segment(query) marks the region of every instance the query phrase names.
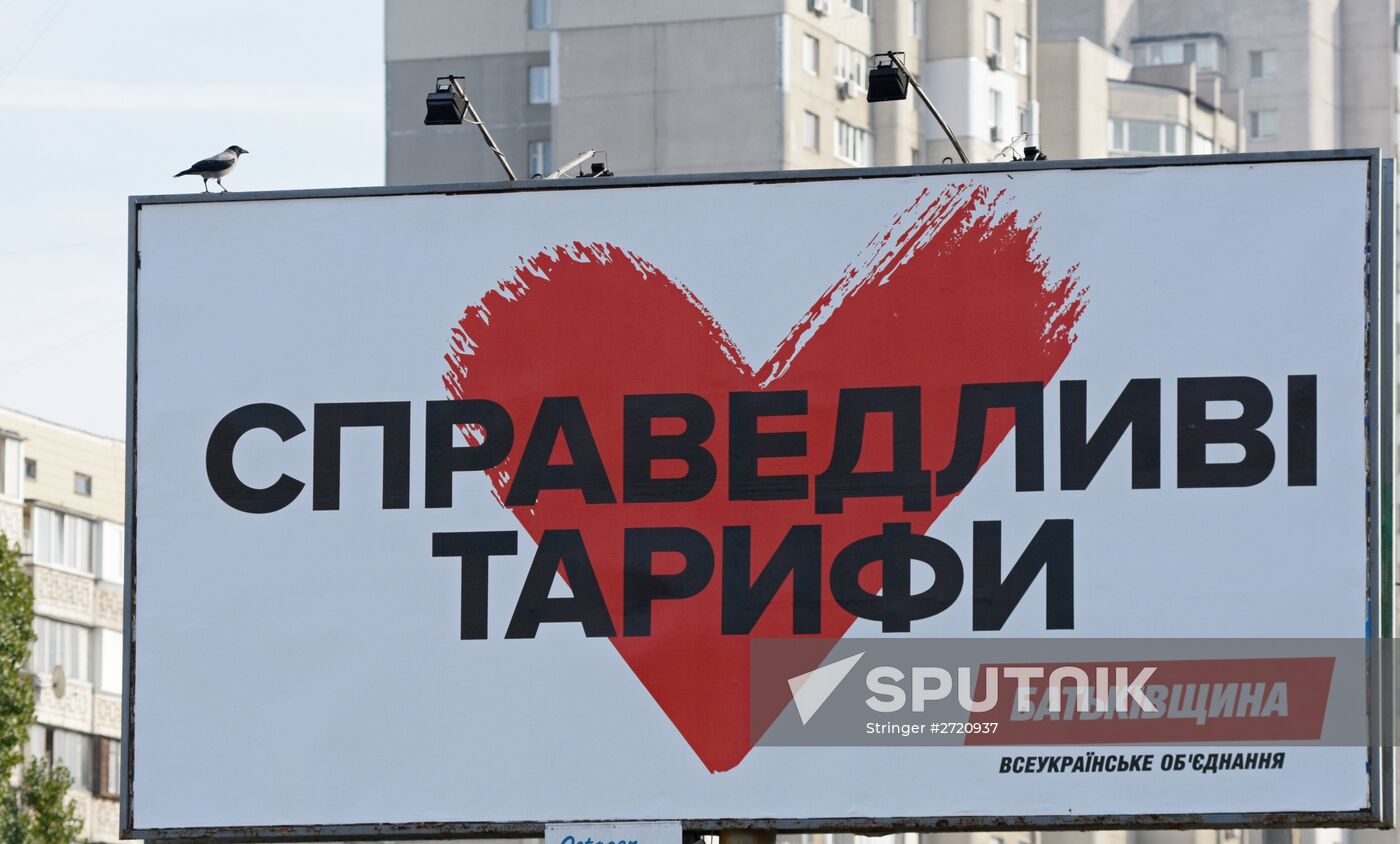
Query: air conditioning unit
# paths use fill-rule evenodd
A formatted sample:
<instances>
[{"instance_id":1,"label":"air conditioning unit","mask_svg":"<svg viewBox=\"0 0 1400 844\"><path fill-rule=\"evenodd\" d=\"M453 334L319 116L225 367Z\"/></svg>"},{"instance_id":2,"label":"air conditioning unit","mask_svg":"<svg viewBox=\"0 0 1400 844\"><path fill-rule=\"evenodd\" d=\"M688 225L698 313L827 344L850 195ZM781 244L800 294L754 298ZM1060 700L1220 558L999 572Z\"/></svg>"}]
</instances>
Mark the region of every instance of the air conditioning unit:
<instances>
[{"instance_id":1,"label":"air conditioning unit","mask_svg":"<svg viewBox=\"0 0 1400 844\"><path fill-rule=\"evenodd\" d=\"M851 98L853 94L853 87L850 80L843 80L837 83L836 92L838 100L845 100Z\"/></svg>"},{"instance_id":2,"label":"air conditioning unit","mask_svg":"<svg viewBox=\"0 0 1400 844\"><path fill-rule=\"evenodd\" d=\"M830 14L830 0L808 0L808 6L810 11L817 16L824 16Z\"/></svg>"},{"instance_id":3,"label":"air conditioning unit","mask_svg":"<svg viewBox=\"0 0 1400 844\"><path fill-rule=\"evenodd\" d=\"M997 71L1002 69L1002 60L1000 54L996 52L992 52L987 55L987 63L990 70Z\"/></svg>"}]
</instances>

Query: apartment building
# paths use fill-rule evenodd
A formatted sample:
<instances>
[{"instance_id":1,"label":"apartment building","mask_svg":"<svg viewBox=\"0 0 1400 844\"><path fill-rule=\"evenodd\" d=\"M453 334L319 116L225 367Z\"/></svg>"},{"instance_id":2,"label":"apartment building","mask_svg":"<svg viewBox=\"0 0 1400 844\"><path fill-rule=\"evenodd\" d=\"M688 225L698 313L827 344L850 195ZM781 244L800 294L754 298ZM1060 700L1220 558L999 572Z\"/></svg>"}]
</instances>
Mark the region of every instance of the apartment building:
<instances>
[{"instance_id":1,"label":"apartment building","mask_svg":"<svg viewBox=\"0 0 1400 844\"><path fill-rule=\"evenodd\" d=\"M1071 73L1055 67L1072 56L1086 76L1104 69L1113 87L1126 82L1174 87L1193 94L1208 114L1213 109L1238 123L1244 140L1234 148L1261 151L1363 147L1380 147L1388 157L1397 154L1397 29L1396 0L1039 0L1038 30L1042 66L1064 78ZM1046 133L1054 122L1073 123L1076 114L1046 100ZM1186 65L1194 66L1197 87L1189 92ZM1138 133L1142 145L1149 143L1145 126ZM1084 89L1093 99L1096 85L1087 82ZM1185 140L1197 144L1194 131ZM1056 133L1068 131L1056 124Z\"/></svg>"},{"instance_id":2,"label":"apartment building","mask_svg":"<svg viewBox=\"0 0 1400 844\"><path fill-rule=\"evenodd\" d=\"M84 820L83 838L99 842L117 842L121 721L125 443L0 408L0 531L22 548L26 567L33 578L36 640L28 667L36 683L36 723L30 730L29 754L62 762L74 776L75 786L70 795Z\"/></svg>"},{"instance_id":3,"label":"apartment building","mask_svg":"<svg viewBox=\"0 0 1400 844\"><path fill-rule=\"evenodd\" d=\"M917 102L869 104L864 101L865 69L871 54L901 50L973 161L1005 160L1031 140L1059 159L1377 146L1394 156L1399 135L1395 0L882 0L715 0L703 4L658 0L643 4L579 0L386 0L386 176L389 184L499 179L499 165L469 127L422 126L422 99L439 73L465 75L469 94L519 173L546 173L584 149L603 149L614 172L630 175L893 165L954 160L952 145Z\"/></svg>"}]
</instances>

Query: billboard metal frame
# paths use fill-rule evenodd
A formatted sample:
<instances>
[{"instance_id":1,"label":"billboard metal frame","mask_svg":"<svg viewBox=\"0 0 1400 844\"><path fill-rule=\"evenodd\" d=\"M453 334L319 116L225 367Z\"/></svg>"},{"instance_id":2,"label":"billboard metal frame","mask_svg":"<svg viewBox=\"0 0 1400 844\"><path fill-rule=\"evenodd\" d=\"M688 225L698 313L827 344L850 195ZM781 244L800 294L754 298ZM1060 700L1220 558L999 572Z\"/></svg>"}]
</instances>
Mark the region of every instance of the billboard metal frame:
<instances>
[{"instance_id":1,"label":"billboard metal frame","mask_svg":"<svg viewBox=\"0 0 1400 844\"><path fill-rule=\"evenodd\" d=\"M546 822L370 822L346 824L137 828L132 815L135 719L137 475L139 370L137 342L140 211L146 206L233 202L423 195L468 195L532 191L611 190L645 187L724 184L772 184L972 174L991 176L1055 170L1117 170L1359 160L1368 164L1366 270L1367 335L1366 342L1367 585L1368 758L1370 809L1354 811L1113 815L678 819L686 831L759 830L781 832L845 832L868 833L1039 829L1054 830L1274 827L1391 827L1395 820L1395 665L1391 645L1396 587L1392 558L1397 509L1393 486L1395 466L1395 221L1394 160L1383 160L1379 149L1339 150L894 167L550 180L207 194L169 194L129 197L126 498L122 760L120 828L123 839L251 841L324 841L541 836Z\"/></svg>"}]
</instances>

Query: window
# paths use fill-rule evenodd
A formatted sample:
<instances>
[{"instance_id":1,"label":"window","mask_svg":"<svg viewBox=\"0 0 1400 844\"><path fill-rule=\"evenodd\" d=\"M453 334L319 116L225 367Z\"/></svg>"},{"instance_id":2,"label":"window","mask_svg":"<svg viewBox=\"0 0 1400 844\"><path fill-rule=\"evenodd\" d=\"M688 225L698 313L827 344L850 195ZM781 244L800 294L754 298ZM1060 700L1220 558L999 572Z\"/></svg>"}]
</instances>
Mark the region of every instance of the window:
<instances>
[{"instance_id":1,"label":"window","mask_svg":"<svg viewBox=\"0 0 1400 844\"><path fill-rule=\"evenodd\" d=\"M120 741L100 737L95 739L96 751L96 781L94 785L94 793L99 797L120 798Z\"/></svg>"},{"instance_id":2,"label":"window","mask_svg":"<svg viewBox=\"0 0 1400 844\"><path fill-rule=\"evenodd\" d=\"M1000 117L1003 105L1003 93L993 88L990 92L989 105L990 112L989 117L989 139L993 142L1001 141L1000 122Z\"/></svg>"},{"instance_id":3,"label":"window","mask_svg":"<svg viewBox=\"0 0 1400 844\"><path fill-rule=\"evenodd\" d=\"M1177 154L1185 151L1186 138L1185 127L1179 124L1157 121L1115 118L1109 121L1109 150L1116 152L1129 152L1145 154Z\"/></svg>"},{"instance_id":4,"label":"window","mask_svg":"<svg viewBox=\"0 0 1400 844\"><path fill-rule=\"evenodd\" d=\"M89 644L91 633L86 627L37 616L34 620L36 640L32 648L28 667L31 672L38 674L52 674L56 666L61 666L67 679L86 681L90 680L90 665Z\"/></svg>"},{"instance_id":5,"label":"window","mask_svg":"<svg viewBox=\"0 0 1400 844\"><path fill-rule=\"evenodd\" d=\"M987 13L985 17L985 50L988 57L1000 56L1001 50L1001 19L995 14Z\"/></svg>"},{"instance_id":6,"label":"window","mask_svg":"<svg viewBox=\"0 0 1400 844\"><path fill-rule=\"evenodd\" d=\"M802 118L802 135L804 148L814 151L819 151L820 121L818 115L804 110Z\"/></svg>"},{"instance_id":7,"label":"window","mask_svg":"<svg viewBox=\"0 0 1400 844\"><path fill-rule=\"evenodd\" d=\"M90 497L92 494L92 477L82 473L75 473L74 478L74 491L76 494Z\"/></svg>"},{"instance_id":8,"label":"window","mask_svg":"<svg viewBox=\"0 0 1400 844\"><path fill-rule=\"evenodd\" d=\"M97 555L97 573L100 579L110 583L121 584L124 579L124 526L118 523L102 521L97 523L96 530L101 539Z\"/></svg>"},{"instance_id":9,"label":"window","mask_svg":"<svg viewBox=\"0 0 1400 844\"><path fill-rule=\"evenodd\" d=\"M1027 134L1031 132L1029 110L1023 107L1018 107L1018 133Z\"/></svg>"},{"instance_id":10,"label":"window","mask_svg":"<svg viewBox=\"0 0 1400 844\"><path fill-rule=\"evenodd\" d=\"M552 161L552 145L549 140L529 141L527 148L528 170L530 174L548 175L553 172Z\"/></svg>"},{"instance_id":11,"label":"window","mask_svg":"<svg viewBox=\"0 0 1400 844\"><path fill-rule=\"evenodd\" d=\"M922 162L922 154L920 148L911 148L911 165L920 165Z\"/></svg>"},{"instance_id":12,"label":"window","mask_svg":"<svg viewBox=\"0 0 1400 844\"><path fill-rule=\"evenodd\" d=\"M1278 110L1259 110L1248 112L1249 134L1250 139L1267 139L1276 137L1278 133Z\"/></svg>"},{"instance_id":13,"label":"window","mask_svg":"<svg viewBox=\"0 0 1400 844\"><path fill-rule=\"evenodd\" d=\"M123 641L121 632L102 628L93 630L96 653L94 672L94 681L97 691L109 694L120 695L122 691L122 663Z\"/></svg>"},{"instance_id":14,"label":"window","mask_svg":"<svg viewBox=\"0 0 1400 844\"><path fill-rule=\"evenodd\" d=\"M1029 74L1029 58L1030 48L1028 36L1019 33L1015 36L1014 49L1014 68L1017 73L1024 75Z\"/></svg>"},{"instance_id":15,"label":"window","mask_svg":"<svg viewBox=\"0 0 1400 844\"><path fill-rule=\"evenodd\" d=\"M24 461L25 473L25 478L31 480L37 480L37 462L31 459L27 459Z\"/></svg>"},{"instance_id":16,"label":"window","mask_svg":"<svg viewBox=\"0 0 1400 844\"><path fill-rule=\"evenodd\" d=\"M835 77L838 82L849 82L854 89L863 90L866 85L866 72L868 59L866 55L842 43L838 43L836 48Z\"/></svg>"},{"instance_id":17,"label":"window","mask_svg":"<svg viewBox=\"0 0 1400 844\"><path fill-rule=\"evenodd\" d=\"M548 104L550 100L550 67L546 66L530 66L529 71L529 95L528 100L530 104Z\"/></svg>"},{"instance_id":18,"label":"window","mask_svg":"<svg viewBox=\"0 0 1400 844\"><path fill-rule=\"evenodd\" d=\"M1219 54L1219 43L1213 40L1197 42L1194 60L1199 70L1206 71L1216 71L1220 69L1221 65Z\"/></svg>"},{"instance_id":19,"label":"window","mask_svg":"<svg viewBox=\"0 0 1400 844\"><path fill-rule=\"evenodd\" d=\"M91 573L95 557L97 524L91 520L37 506L33 508L32 537L34 559L37 563Z\"/></svg>"},{"instance_id":20,"label":"window","mask_svg":"<svg viewBox=\"0 0 1400 844\"><path fill-rule=\"evenodd\" d=\"M549 27L550 11L550 0L529 0L529 27L532 29L543 29Z\"/></svg>"},{"instance_id":21,"label":"window","mask_svg":"<svg viewBox=\"0 0 1400 844\"><path fill-rule=\"evenodd\" d=\"M1215 38L1194 40L1172 40L1134 45L1132 49L1132 62L1137 65L1151 65L1195 63L1198 69L1204 71L1216 71L1221 67L1220 52L1220 44Z\"/></svg>"},{"instance_id":22,"label":"window","mask_svg":"<svg viewBox=\"0 0 1400 844\"><path fill-rule=\"evenodd\" d=\"M868 166L871 159L871 136L867 130L850 124L843 120L837 118L835 130L835 143L834 154L836 158L859 166Z\"/></svg>"},{"instance_id":23,"label":"window","mask_svg":"<svg viewBox=\"0 0 1400 844\"><path fill-rule=\"evenodd\" d=\"M809 35L803 35L802 64L804 71L811 75L818 75L820 71L820 42L816 37Z\"/></svg>"},{"instance_id":24,"label":"window","mask_svg":"<svg viewBox=\"0 0 1400 844\"><path fill-rule=\"evenodd\" d=\"M20 440L12 437L0 436L0 495L15 498L22 497L22 483L21 472L22 468L21 451L22 445Z\"/></svg>"},{"instance_id":25,"label":"window","mask_svg":"<svg viewBox=\"0 0 1400 844\"><path fill-rule=\"evenodd\" d=\"M1195 133L1193 137L1191 154L1196 155L1209 154L1214 153L1213 144L1210 138L1200 133Z\"/></svg>"},{"instance_id":26,"label":"window","mask_svg":"<svg viewBox=\"0 0 1400 844\"><path fill-rule=\"evenodd\" d=\"M25 751L28 757L47 758L48 752L48 730L42 725L33 724L28 727L28 734Z\"/></svg>"},{"instance_id":27,"label":"window","mask_svg":"<svg viewBox=\"0 0 1400 844\"><path fill-rule=\"evenodd\" d=\"M911 27L914 40L922 40L923 34L923 9L922 0L912 0L911 7Z\"/></svg>"},{"instance_id":28,"label":"window","mask_svg":"<svg viewBox=\"0 0 1400 844\"><path fill-rule=\"evenodd\" d=\"M869 8L870 0L846 0L847 4L854 10L863 14L868 14Z\"/></svg>"},{"instance_id":29,"label":"window","mask_svg":"<svg viewBox=\"0 0 1400 844\"><path fill-rule=\"evenodd\" d=\"M91 791L93 784L91 754L93 742L92 738L83 734L56 728L51 731L51 758L55 764L61 763L71 772L76 786Z\"/></svg>"},{"instance_id":30,"label":"window","mask_svg":"<svg viewBox=\"0 0 1400 844\"><path fill-rule=\"evenodd\" d=\"M1276 77L1277 63L1277 50L1268 49L1249 51L1250 77L1254 79L1272 79Z\"/></svg>"}]
</instances>

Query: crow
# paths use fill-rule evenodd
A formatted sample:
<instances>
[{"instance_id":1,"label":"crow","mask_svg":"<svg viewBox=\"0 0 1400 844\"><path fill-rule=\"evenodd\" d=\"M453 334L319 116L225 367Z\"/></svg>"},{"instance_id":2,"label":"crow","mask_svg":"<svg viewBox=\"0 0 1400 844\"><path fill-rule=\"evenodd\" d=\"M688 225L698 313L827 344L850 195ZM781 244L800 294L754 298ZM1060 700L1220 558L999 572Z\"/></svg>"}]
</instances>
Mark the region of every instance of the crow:
<instances>
[{"instance_id":1,"label":"crow","mask_svg":"<svg viewBox=\"0 0 1400 844\"><path fill-rule=\"evenodd\" d=\"M204 181L204 191L209 192L207 181L212 178L227 193L227 188L222 185L221 178L233 171L241 155L248 154L247 150L237 145L233 145L216 155L197 162L187 169L175 174L175 177L190 175L200 176Z\"/></svg>"}]
</instances>

